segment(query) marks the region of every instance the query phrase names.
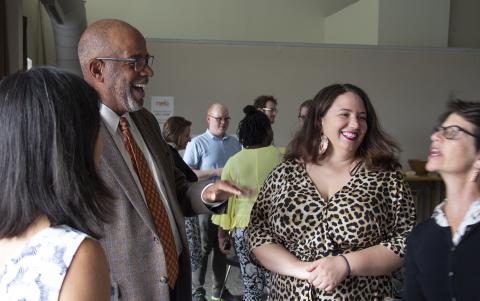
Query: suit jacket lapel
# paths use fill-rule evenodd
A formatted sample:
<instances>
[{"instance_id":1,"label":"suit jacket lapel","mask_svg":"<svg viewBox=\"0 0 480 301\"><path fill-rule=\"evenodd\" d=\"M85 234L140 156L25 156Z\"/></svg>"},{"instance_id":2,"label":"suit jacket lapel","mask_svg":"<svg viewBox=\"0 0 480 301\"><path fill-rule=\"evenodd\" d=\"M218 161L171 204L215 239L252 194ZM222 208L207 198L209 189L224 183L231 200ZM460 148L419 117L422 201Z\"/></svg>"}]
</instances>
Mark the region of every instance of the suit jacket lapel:
<instances>
[{"instance_id":1,"label":"suit jacket lapel","mask_svg":"<svg viewBox=\"0 0 480 301\"><path fill-rule=\"evenodd\" d=\"M118 149L113 138L105 126L102 121L100 128L100 136L104 142L104 146L101 163L102 164L101 173L105 169L108 174L107 177L112 177L118 184L122 191L148 227L155 233L156 233L155 227L149 210L135 181L122 155ZM119 188L113 187L114 192Z\"/></svg>"},{"instance_id":2,"label":"suit jacket lapel","mask_svg":"<svg viewBox=\"0 0 480 301\"><path fill-rule=\"evenodd\" d=\"M153 142L163 139L159 128L158 126L158 132L153 130L150 124L146 122L146 118L138 118L137 115L144 113L141 111L130 114L142 136L146 145L152 156L159 172L160 180L162 183L165 190L167 201L173 213L177 227L181 233L182 237L186 237L186 235L183 224L184 223L183 214L177 202L174 202L176 193L172 190L175 186L167 182L172 176L169 177L165 169L165 161L169 155L166 142L163 149L159 144ZM170 179L174 181L176 179Z\"/></svg>"}]
</instances>

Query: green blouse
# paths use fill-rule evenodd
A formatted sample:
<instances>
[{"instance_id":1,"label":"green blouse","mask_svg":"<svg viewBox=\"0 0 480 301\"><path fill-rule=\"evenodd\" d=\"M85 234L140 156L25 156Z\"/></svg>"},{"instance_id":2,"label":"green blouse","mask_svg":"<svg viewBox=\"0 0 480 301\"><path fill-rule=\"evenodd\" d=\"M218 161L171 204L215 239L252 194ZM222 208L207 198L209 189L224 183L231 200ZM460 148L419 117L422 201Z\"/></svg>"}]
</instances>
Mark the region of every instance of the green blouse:
<instances>
[{"instance_id":1,"label":"green blouse","mask_svg":"<svg viewBox=\"0 0 480 301\"><path fill-rule=\"evenodd\" d=\"M212 215L212 222L217 225L226 230L237 228L244 228L248 226L250 219L250 214L257 197L258 192L269 173L281 162L282 156L281 152L278 147L271 146L254 149L244 149L233 156L229 159L223 169L221 179L229 181L238 185L249 187L255 189L255 193L248 197L233 196L229 198L226 214Z\"/></svg>"}]
</instances>

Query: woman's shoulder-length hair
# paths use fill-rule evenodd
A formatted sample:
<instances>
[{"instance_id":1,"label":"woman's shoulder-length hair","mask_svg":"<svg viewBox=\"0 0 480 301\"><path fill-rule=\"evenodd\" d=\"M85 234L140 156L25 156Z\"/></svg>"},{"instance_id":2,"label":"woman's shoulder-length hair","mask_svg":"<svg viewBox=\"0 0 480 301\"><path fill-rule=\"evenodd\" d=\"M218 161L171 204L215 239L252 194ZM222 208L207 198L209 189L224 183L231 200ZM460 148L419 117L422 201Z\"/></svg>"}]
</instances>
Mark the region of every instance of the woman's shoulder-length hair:
<instances>
[{"instance_id":1,"label":"woman's shoulder-length hair","mask_svg":"<svg viewBox=\"0 0 480 301\"><path fill-rule=\"evenodd\" d=\"M360 97L365 107L367 115L367 131L361 144L357 150L356 157L362 161L369 170L392 170L399 167L398 154L400 150L398 146L390 136L384 132L379 123L377 116L368 96L361 88L351 84L334 84L321 89L311 103L309 109L306 119L301 129L297 132L287 148L287 152L285 156L287 160L292 159L299 160L305 163L314 163L321 162L325 155L319 154L320 142L320 138L323 132L321 121L332 105L338 96L350 91Z\"/></svg>"},{"instance_id":2,"label":"woman's shoulder-length hair","mask_svg":"<svg viewBox=\"0 0 480 301\"><path fill-rule=\"evenodd\" d=\"M113 212L109 192L97 173L94 154L100 126L99 98L95 90L78 76L52 67L38 67L25 72L19 72L6 77L0 84L0 163L0 238L16 236L24 232L37 217L44 215L48 218L52 226L65 224L96 237L100 234L101 223L109 220Z\"/></svg>"},{"instance_id":3,"label":"woman's shoulder-length hair","mask_svg":"<svg viewBox=\"0 0 480 301\"><path fill-rule=\"evenodd\" d=\"M191 121L187 120L183 117L179 116L170 116L166 121L163 126L162 134L166 142L175 143L173 144L178 144L179 142L180 135L183 133L184 129L192 125Z\"/></svg>"}]
</instances>

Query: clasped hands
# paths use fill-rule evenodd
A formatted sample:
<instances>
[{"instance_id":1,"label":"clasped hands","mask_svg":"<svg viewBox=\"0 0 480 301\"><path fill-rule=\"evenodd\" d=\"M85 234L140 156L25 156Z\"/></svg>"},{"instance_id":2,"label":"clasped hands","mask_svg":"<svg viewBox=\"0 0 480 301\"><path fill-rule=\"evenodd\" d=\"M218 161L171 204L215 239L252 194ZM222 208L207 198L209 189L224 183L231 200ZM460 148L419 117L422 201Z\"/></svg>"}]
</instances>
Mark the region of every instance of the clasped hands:
<instances>
[{"instance_id":1,"label":"clasped hands","mask_svg":"<svg viewBox=\"0 0 480 301\"><path fill-rule=\"evenodd\" d=\"M302 263L302 265L304 272L301 277L304 280L306 280L317 289L324 290L328 292L334 290L341 282L347 278L349 272L348 267L345 261L342 257L338 256L328 256L312 262L306 262Z\"/></svg>"}]
</instances>

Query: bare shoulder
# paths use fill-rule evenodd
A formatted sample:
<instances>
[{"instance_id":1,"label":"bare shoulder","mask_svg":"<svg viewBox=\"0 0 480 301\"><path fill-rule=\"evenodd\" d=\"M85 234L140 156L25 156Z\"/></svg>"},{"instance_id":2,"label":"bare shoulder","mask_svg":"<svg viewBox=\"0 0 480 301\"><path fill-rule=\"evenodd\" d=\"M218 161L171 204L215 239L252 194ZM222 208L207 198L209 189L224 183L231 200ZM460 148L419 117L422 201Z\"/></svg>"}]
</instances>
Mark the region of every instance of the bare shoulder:
<instances>
[{"instance_id":1,"label":"bare shoulder","mask_svg":"<svg viewBox=\"0 0 480 301\"><path fill-rule=\"evenodd\" d=\"M93 239L87 238L82 242L77 251L68 270L61 289L59 297L59 301L68 300L82 301L85 300L110 300L110 289L109 270L107 260L103 249L99 243Z\"/></svg>"}]
</instances>

